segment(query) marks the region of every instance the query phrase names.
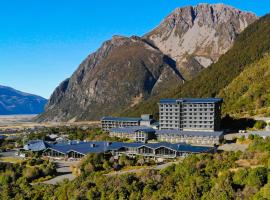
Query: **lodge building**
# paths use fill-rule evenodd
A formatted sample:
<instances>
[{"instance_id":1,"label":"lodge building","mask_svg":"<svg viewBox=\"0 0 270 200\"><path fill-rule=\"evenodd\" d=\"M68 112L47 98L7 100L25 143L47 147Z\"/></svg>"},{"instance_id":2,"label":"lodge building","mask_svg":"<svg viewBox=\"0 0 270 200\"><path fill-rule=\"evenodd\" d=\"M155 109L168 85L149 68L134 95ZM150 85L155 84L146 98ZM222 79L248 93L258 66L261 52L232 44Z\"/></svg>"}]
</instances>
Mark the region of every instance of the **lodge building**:
<instances>
[{"instance_id":1,"label":"lodge building","mask_svg":"<svg viewBox=\"0 0 270 200\"><path fill-rule=\"evenodd\" d=\"M207 147L193 146L186 144L182 143L176 144L164 143L149 143L147 144L135 142L130 143L118 142L114 142L101 141L97 142L78 142L71 144L58 144L52 145L43 151L43 156L48 157L65 159L66 158L77 158L79 159L90 153L101 153L110 154L114 156L118 156L124 154L128 156L133 156L140 155L145 157L156 158L164 158L168 159L180 157L185 157L191 154L204 153L214 153L216 149L213 147Z\"/></svg>"}]
</instances>

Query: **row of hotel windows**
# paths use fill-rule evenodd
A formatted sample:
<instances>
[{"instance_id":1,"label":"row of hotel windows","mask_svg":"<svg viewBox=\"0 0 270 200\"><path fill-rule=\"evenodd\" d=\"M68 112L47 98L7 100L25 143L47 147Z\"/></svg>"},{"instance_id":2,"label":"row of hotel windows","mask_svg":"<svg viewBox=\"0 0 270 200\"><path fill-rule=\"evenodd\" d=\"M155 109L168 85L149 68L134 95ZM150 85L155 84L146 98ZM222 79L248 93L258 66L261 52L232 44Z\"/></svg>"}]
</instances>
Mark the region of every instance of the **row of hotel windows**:
<instances>
[{"instance_id":1,"label":"row of hotel windows","mask_svg":"<svg viewBox=\"0 0 270 200\"><path fill-rule=\"evenodd\" d=\"M210 113L183 113L183 115L214 115L214 113L212 112ZM160 115L179 115L179 113L172 113L162 112L164 113L160 113Z\"/></svg>"},{"instance_id":2,"label":"row of hotel windows","mask_svg":"<svg viewBox=\"0 0 270 200\"><path fill-rule=\"evenodd\" d=\"M201 109L203 108L198 109L194 108L194 109L189 108L191 109L186 110L188 109L183 109L181 110L182 112L191 111L215 111L213 110L215 109L211 108L206 109L208 108ZM160 111L173 111L178 112L179 110L180 109L162 109L161 107Z\"/></svg>"},{"instance_id":3,"label":"row of hotel windows","mask_svg":"<svg viewBox=\"0 0 270 200\"><path fill-rule=\"evenodd\" d=\"M184 125L180 127L189 128L213 128L213 126L211 125ZM160 126L164 128L168 128L171 127L169 128L178 127L178 125L166 124L161 124Z\"/></svg>"},{"instance_id":4,"label":"row of hotel windows","mask_svg":"<svg viewBox=\"0 0 270 200\"><path fill-rule=\"evenodd\" d=\"M213 124L213 121L183 121L183 124L187 123L194 124L194 123L197 124L195 123L204 124ZM161 120L160 123L172 124L175 123L176 124L180 122L178 121L169 121Z\"/></svg>"},{"instance_id":5,"label":"row of hotel windows","mask_svg":"<svg viewBox=\"0 0 270 200\"><path fill-rule=\"evenodd\" d=\"M202 119L208 120L206 119L211 120L213 120L213 117L182 117L181 120L190 119L196 119L194 120L199 119L203 120ZM169 117L165 116L167 117L161 116L160 119L180 119L177 117Z\"/></svg>"},{"instance_id":6,"label":"row of hotel windows","mask_svg":"<svg viewBox=\"0 0 270 200\"><path fill-rule=\"evenodd\" d=\"M184 104L183 107L214 107L214 104ZM179 107L179 105L177 104L160 104L160 107Z\"/></svg>"}]
</instances>

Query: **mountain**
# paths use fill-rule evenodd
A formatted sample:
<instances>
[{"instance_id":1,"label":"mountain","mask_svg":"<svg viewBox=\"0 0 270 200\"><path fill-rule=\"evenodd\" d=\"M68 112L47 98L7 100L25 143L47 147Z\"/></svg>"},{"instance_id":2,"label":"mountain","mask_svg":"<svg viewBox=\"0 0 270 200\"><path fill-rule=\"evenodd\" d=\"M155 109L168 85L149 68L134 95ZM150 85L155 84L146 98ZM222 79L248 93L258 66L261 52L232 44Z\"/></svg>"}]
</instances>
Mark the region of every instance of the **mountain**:
<instances>
[{"instance_id":1,"label":"mountain","mask_svg":"<svg viewBox=\"0 0 270 200\"><path fill-rule=\"evenodd\" d=\"M178 8L171 13L157 28L144 36L148 40L161 50L165 54L169 56L176 61L179 68L185 78L189 79L193 77L201 70L207 67L218 60L221 55L225 53L231 48L236 37L240 33L250 24L256 20L256 16L251 13L241 11L232 7L221 4L200 4L194 7L190 6L182 8Z\"/></svg>"},{"instance_id":2,"label":"mountain","mask_svg":"<svg viewBox=\"0 0 270 200\"><path fill-rule=\"evenodd\" d=\"M96 119L106 114L115 112L123 108L131 105L135 105L142 100L147 98L153 94L158 93L166 87L170 85L183 84L183 79L176 67L174 61L139 37L134 37L128 38L126 37L116 36L111 40L105 42L100 49L86 58L79 67L77 71L72 75L70 79L65 80L53 93L46 107L46 112L39 117L38 120L51 120L56 121L61 120Z\"/></svg>"},{"instance_id":3,"label":"mountain","mask_svg":"<svg viewBox=\"0 0 270 200\"><path fill-rule=\"evenodd\" d=\"M210 5L206 4L201 4L195 7L187 7L177 9L170 15L155 29L142 37L133 36L131 37L115 36L111 40L107 41L95 52L91 54L81 63L79 67L70 78L62 82L54 91L47 105L44 113L37 118L37 121L54 121L95 120L104 115L110 115L131 108L136 107L137 104L172 88L176 88L197 75L201 70L206 68L210 64L218 60L219 56L226 52L232 45L236 37L244 28L257 19L256 16L250 13L240 11L231 7L219 4Z\"/></svg>"},{"instance_id":4,"label":"mountain","mask_svg":"<svg viewBox=\"0 0 270 200\"><path fill-rule=\"evenodd\" d=\"M39 96L34 95L22 92L9 87L3 86L0 85L0 115L21 114L38 114L44 111L45 104L47 103L47 100Z\"/></svg>"},{"instance_id":5,"label":"mountain","mask_svg":"<svg viewBox=\"0 0 270 200\"><path fill-rule=\"evenodd\" d=\"M260 114L259 111L267 113L269 109L269 96L268 98L269 88L268 74L269 68L270 36L270 15L266 15L252 24L241 33L237 38L232 48L227 53L220 57L217 63L213 64L198 74L198 76L179 87L170 88L170 90L162 92L135 106L118 113L122 115L135 116L142 112L146 112L158 114L158 110L157 103L160 98L168 97L172 98L183 97L223 97L225 102L223 112L223 114L232 114L243 113L251 115L254 114Z\"/></svg>"}]
</instances>

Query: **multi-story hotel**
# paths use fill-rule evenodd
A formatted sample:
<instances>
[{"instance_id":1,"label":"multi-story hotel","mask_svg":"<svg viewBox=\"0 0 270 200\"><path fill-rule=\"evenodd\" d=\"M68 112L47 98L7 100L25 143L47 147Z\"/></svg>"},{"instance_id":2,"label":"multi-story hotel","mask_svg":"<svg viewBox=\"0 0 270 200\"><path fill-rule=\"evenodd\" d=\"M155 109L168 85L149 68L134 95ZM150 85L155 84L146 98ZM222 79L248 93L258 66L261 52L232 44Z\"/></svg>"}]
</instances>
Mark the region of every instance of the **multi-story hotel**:
<instances>
[{"instance_id":1,"label":"multi-story hotel","mask_svg":"<svg viewBox=\"0 0 270 200\"><path fill-rule=\"evenodd\" d=\"M173 129L185 131L215 131L220 129L221 109L221 105L223 100L219 98L182 98L180 99L161 99L159 103L159 126L160 130Z\"/></svg>"}]
</instances>

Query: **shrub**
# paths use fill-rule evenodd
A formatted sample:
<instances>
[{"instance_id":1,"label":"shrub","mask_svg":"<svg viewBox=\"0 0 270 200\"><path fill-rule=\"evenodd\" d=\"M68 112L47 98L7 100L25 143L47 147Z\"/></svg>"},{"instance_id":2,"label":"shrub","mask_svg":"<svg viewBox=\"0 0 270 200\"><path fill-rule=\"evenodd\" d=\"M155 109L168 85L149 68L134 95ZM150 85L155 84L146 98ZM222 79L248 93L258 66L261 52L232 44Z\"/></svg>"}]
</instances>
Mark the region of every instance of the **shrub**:
<instances>
[{"instance_id":1,"label":"shrub","mask_svg":"<svg viewBox=\"0 0 270 200\"><path fill-rule=\"evenodd\" d=\"M255 129L260 130L264 129L267 125L268 124L264 121L260 120L256 122L254 126Z\"/></svg>"},{"instance_id":2,"label":"shrub","mask_svg":"<svg viewBox=\"0 0 270 200\"><path fill-rule=\"evenodd\" d=\"M252 134L251 133L248 137L249 140L253 140L254 139L254 135Z\"/></svg>"}]
</instances>

